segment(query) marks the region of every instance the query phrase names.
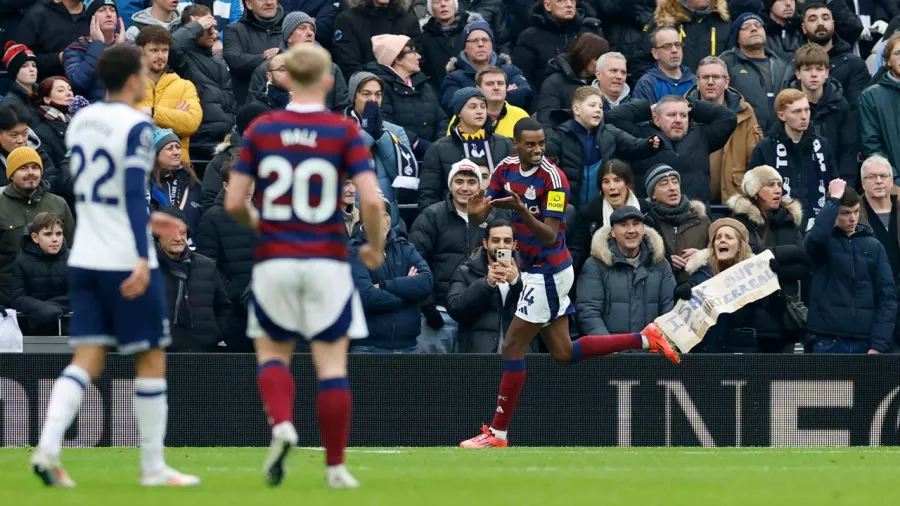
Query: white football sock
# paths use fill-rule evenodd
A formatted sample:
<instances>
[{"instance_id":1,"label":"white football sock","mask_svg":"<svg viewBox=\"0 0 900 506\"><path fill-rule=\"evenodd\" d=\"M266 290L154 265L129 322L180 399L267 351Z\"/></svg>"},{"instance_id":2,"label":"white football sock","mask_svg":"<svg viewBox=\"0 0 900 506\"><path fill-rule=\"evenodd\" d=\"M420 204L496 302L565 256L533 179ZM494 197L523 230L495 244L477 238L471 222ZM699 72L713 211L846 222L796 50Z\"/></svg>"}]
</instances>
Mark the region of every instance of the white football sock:
<instances>
[{"instance_id":1,"label":"white football sock","mask_svg":"<svg viewBox=\"0 0 900 506\"><path fill-rule=\"evenodd\" d=\"M85 389L91 382L89 374L83 369L74 365L69 365L62 373L53 386L49 404L47 409L45 422L38 446L40 450L55 458L59 457L61 450L62 440L66 431L75 418L81 405Z\"/></svg>"},{"instance_id":2,"label":"white football sock","mask_svg":"<svg viewBox=\"0 0 900 506\"><path fill-rule=\"evenodd\" d=\"M141 440L141 470L145 473L158 472L163 470L166 466L163 454L163 448L167 422L167 384L165 379L159 378L136 378L134 384L134 393L133 404L138 423Z\"/></svg>"},{"instance_id":3,"label":"white football sock","mask_svg":"<svg viewBox=\"0 0 900 506\"><path fill-rule=\"evenodd\" d=\"M643 349L649 349L649 343L648 339L645 335L641 334L642 348Z\"/></svg>"},{"instance_id":4,"label":"white football sock","mask_svg":"<svg viewBox=\"0 0 900 506\"><path fill-rule=\"evenodd\" d=\"M497 438L501 440L506 440L507 435L507 431L503 431L492 428L490 428L491 433Z\"/></svg>"}]
</instances>

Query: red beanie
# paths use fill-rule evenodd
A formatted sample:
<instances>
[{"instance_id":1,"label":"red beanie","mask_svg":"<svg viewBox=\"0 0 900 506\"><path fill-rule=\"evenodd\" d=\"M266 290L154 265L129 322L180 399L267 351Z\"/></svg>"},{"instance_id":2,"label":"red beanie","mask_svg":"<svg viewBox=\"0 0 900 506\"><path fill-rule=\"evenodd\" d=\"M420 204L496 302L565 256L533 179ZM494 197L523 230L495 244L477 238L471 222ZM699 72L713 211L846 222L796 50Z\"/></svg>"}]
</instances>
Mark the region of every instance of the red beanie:
<instances>
[{"instance_id":1,"label":"red beanie","mask_svg":"<svg viewBox=\"0 0 900 506\"><path fill-rule=\"evenodd\" d=\"M36 61L35 55L26 45L17 43L12 39L5 44L4 49L3 63L7 70L11 80L15 81L17 75L22 66L28 61Z\"/></svg>"}]
</instances>

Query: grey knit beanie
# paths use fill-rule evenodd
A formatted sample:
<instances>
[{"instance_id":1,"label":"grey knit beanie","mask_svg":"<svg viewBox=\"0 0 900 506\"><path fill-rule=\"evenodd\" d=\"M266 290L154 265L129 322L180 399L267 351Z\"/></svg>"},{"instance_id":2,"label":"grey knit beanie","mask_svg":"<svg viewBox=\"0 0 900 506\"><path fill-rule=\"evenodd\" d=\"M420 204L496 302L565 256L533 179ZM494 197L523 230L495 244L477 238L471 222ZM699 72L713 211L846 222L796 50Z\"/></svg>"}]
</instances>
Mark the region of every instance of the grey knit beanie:
<instances>
[{"instance_id":1,"label":"grey knit beanie","mask_svg":"<svg viewBox=\"0 0 900 506\"><path fill-rule=\"evenodd\" d=\"M645 178L645 189L648 196L652 196L656 185L664 178L670 176L675 176L681 185L681 176L674 168L669 165L660 163L650 169Z\"/></svg>"},{"instance_id":2,"label":"grey knit beanie","mask_svg":"<svg viewBox=\"0 0 900 506\"><path fill-rule=\"evenodd\" d=\"M355 96L360 86L366 81L370 79L374 79L381 83L382 89L383 91L384 85L382 80L370 72L364 71L360 71L351 76L348 82L348 88L351 105L354 103Z\"/></svg>"},{"instance_id":3,"label":"grey knit beanie","mask_svg":"<svg viewBox=\"0 0 900 506\"><path fill-rule=\"evenodd\" d=\"M300 11L288 13L284 18L282 24L282 35L284 44L286 45L290 37L299 26L306 23L311 25L314 33L316 31L316 27L312 17L305 13Z\"/></svg>"}]
</instances>

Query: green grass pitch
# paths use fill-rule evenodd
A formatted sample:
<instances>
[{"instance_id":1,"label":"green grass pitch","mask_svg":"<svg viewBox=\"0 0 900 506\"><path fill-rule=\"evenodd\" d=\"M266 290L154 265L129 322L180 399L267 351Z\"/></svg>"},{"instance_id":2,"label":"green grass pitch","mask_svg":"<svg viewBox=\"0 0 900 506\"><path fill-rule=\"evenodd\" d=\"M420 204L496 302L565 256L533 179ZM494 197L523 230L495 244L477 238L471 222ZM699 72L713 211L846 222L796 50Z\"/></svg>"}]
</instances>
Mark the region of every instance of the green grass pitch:
<instances>
[{"instance_id":1,"label":"green grass pitch","mask_svg":"<svg viewBox=\"0 0 900 506\"><path fill-rule=\"evenodd\" d=\"M453 448L359 448L348 450L348 466L363 485L359 490L325 490L323 483L323 454L319 449L296 449L289 457L287 479L279 489L264 487L260 470L266 448L167 448L167 461L175 468L200 475L204 483L196 489L143 489L137 485L138 449L65 449L63 456L67 469L79 486L74 490L45 489L28 470L29 449L0 448L0 506L178 506L273 506L354 505L475 506L479 505L652 506L895 505L900 503L900 448L802 448L780 449L758 448L512 448L501 450L464 450Z\"/></svg>"}]
</instances>

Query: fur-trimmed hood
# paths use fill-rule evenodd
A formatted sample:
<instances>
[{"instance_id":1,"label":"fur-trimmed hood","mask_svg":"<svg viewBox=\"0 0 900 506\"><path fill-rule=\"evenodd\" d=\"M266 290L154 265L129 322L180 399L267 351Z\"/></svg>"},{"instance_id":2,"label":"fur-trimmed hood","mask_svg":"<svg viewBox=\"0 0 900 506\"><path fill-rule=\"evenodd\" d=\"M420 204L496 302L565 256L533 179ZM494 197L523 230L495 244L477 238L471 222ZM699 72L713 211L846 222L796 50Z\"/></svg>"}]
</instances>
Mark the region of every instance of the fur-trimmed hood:
<instances>
[{"instance_id":1,"label":"fur-trimmed hood","mask_svg":"<svg viewBox=\"0 0 900 506\"><path fill-rule=\"evenodd\" d=\"M472 65L468 60L463 50L458 56L450 58L445 68L446 73L448 74L457 70L462 70L468 74L474 75L477 73ZM502 66L507 65L512 65L511 57L503 53L499 54L495 52L491 59L490 65Z\"/></svg>"},{"instance_id":2,"label":"fur-trimmed hood","mask_svg":"<svg viewBox=\"0 0 900 506\"><path fill-rule=\"evenodd\" d=\"M613 254L610 243L615 240L611 238L611 226L604 226L597 231L593 236L591 244L591 255L605 265L609 267L613 266L614 262ZM642 242L642 249L649 246L652 256L652 264L657 264L665 260L665 249L664 242L660 234L655 230L649 226L644 226L644 238Z\"/></svg>"},{"instance_id":3,"label":"fur-trimmed hood","mask_svg":"<svg viewBox=\"0 0 900 506\"><path fill-rule=\"evenodd\" d=\"M658 0L654 15L654 19L657 26L665 24L672 24L677 25L692 21L692 14L683 7L680 0ZM728 9L727 0L712 0L714 3L710 12L718 13L723 20L729 21L730 17Z\"/></svg>"},{"instance_id":4,"label":"fur-trimmed hood","mask_svg":"<svg viewBox=\"0 0 900 506\"><path fill-rule=\"evenodd\" d=\"M412 0L392 0L389 7L393 7L398 10L402 12L408 12L412 4ZM372 0L347 0L347 4L348 8L354 8L365 7L367 3L374 6Z\"/></svg>"},{"instance_id":5,"label":"fur-trimmed hood","mask_svg":"<svg viewBox=\"0 0 900 506\"><path fill-rule=\"evenodd\" d=\"M726 203L733 214L746 216L750 221L758 226L765 226L765 221L759 208L754 204L750 198L740 194L736 194L729 198ZM802 226L803 218L803 213L802 204L797 199L786 198L781 201L781 208L785 209L789 214L791 218L798 227Z\"/></svg>"},{"instance_id":6,"label":"fur-trimmed hood","mask_svg":"<svg viewBox=\"0 0 900 506\"><path fill-rule=\"evenodd\" d=\"M687 274L692 275L704 267L708 266L709 251L708 247L698 251L687 261L684 269Z\"/></svg>"}]
</instances>

